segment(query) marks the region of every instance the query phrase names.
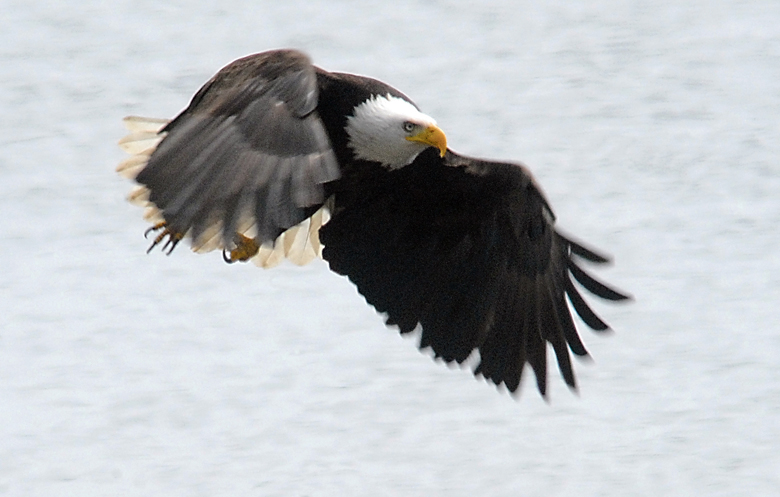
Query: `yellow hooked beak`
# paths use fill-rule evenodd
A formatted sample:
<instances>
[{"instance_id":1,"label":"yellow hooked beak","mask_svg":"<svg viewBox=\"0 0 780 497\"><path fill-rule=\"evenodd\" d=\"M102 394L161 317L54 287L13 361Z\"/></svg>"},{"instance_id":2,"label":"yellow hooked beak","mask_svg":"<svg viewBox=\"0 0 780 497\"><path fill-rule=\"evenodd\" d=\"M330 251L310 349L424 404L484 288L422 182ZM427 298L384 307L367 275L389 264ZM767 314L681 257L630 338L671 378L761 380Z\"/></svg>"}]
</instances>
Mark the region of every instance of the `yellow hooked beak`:
<instances>
[{"instance_id":1,"label":"yellow hooked beak","mask_svg":"<svg viewBox=\"0 0 780 497\"><path fill-rule=\"evenodd\" d=\"M441 158L445 156L447 149L447 142L445 134L440 128L435 125L431 125L420 132L414 135L406 137L407 140L421 143L439 149Z\"/></svg>"}]
</instances>

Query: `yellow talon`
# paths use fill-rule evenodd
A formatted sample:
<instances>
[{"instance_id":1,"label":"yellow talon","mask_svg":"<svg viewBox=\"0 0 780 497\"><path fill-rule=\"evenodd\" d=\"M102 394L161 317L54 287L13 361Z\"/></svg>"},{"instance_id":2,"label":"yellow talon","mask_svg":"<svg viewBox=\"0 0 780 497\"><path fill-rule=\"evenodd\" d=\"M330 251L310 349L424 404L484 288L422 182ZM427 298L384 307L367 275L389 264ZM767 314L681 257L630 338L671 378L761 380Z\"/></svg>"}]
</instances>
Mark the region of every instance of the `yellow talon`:
<instances>
[{"instance_id":1,"label":"yellow talon","mask_svg":"<svg viewBox=\"0 0 780 497\"><path fill-rule=\"evenodd\" d=\"M168 238L161 251L166 252L166 255L170 255L177 245L183 238L183 234L172 231L167 225L165 220L154 225L145 231L144 236L146 239L150 233L162 230L159 234L157 234L146 253L150 253L152 249L162 242L167 236Z\"/></svg>"},{"instance_id":2,"label":"yellow talon","mask_svg":"<svg viewBox=\"0 0 780 497\"><path fill-rule=\"evenodd\" d=\"M237 233L234 239L235 248L228 252L226 248L223 251L223 260L228 263L234 263L240 261L245 262L257 254L259 250L260 246L254 239L245 236L241 234Z\"/></svg>"}]
</instances>

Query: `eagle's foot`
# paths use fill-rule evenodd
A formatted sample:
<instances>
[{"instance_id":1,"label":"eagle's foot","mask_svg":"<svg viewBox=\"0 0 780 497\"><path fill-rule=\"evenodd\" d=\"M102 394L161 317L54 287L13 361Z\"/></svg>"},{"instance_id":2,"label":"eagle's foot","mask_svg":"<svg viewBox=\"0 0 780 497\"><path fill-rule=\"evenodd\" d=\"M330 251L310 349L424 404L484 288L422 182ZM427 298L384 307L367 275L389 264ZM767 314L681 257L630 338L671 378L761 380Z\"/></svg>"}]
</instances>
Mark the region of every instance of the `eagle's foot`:
<instances>
[{"instance_id":1,"label":"eagle's foot","mask_svg":"<svg viewBox=\"0 0 780 497\"><path fill-rule=\"evenodd\" d=\"M231 264L239 261L241 262L245 262L256 255L259 251L260 245L253 239L238 233L234 237L235 248L229 251L227 249L223 249L223 260L226 262Z\"/></svg>"},{"instance_id":2,"label":"eagle's foot","mask_svg":"<svg viewBox=\"0 0 780 497\"><path fill-rule=\"evenodd\" d=\"M150 233L160 231L155 237L147 252L148 253L168 237L162 248L162 252L166 252L166 255L170 255L177 245L183 238L183 234L172 231L168 226L166 221L163 221L156 224L145 231L144 236L146 239Z\"/></svg>"}]
</instances>

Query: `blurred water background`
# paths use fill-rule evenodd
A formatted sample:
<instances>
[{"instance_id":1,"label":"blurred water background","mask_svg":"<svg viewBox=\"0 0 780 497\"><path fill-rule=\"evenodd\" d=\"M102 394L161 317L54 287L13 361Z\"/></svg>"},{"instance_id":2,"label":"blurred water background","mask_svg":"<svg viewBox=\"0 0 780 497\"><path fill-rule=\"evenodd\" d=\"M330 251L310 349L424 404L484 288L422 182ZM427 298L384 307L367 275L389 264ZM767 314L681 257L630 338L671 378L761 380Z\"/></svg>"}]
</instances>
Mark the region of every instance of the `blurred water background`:
<instances>
[{"instance_id":1,"label":"blurred water background","mask_svg":"<svg viewBox=\"0 0 780 497\"><path fill-rule=\"evenodd\" d=\"M242 1L202 2L1 0L0 23L0 495L157 496L491 495L780 496L780 389L777 378L780 367L780 3L773 0L551 1ZM140 212L123 200L131 185L113 173L125 114L172 117L217 69L239 56L276 47L302 47L324 68L373 75L406 92L444 128L453 149L472 155L524 161L534 170L565 230L615 256L616 265L599 275L636 296L632 306L595 306L616 331L605 338L583 331L594 362L576 364L581 390L573 396L553 370L548 404L527 380L518 401L462 371L437 364L389 329L346 280L328 271L325 263L263 271L247 265L225 266L218 254L147 254Z\"/></svg>"}]
</instances>

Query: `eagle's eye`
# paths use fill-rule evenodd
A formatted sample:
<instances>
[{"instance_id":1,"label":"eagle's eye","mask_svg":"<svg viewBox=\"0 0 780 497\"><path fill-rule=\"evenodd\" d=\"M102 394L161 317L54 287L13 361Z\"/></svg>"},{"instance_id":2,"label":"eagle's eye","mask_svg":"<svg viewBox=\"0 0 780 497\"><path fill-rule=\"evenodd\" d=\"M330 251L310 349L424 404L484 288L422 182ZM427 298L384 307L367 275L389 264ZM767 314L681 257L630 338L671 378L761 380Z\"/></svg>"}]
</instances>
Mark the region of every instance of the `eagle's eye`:
<instances>
[{"instance_id":1,"label":"eagle's eye","mask_svg":"<svg viewBox=\"0 0 780 497\"><path fill-rule=\"evenodd\" d=\"M403 128L405 132L410 133L416 129L417 125L409 121L407 121L403 123Z\"/></svg>"}]
</instances>

